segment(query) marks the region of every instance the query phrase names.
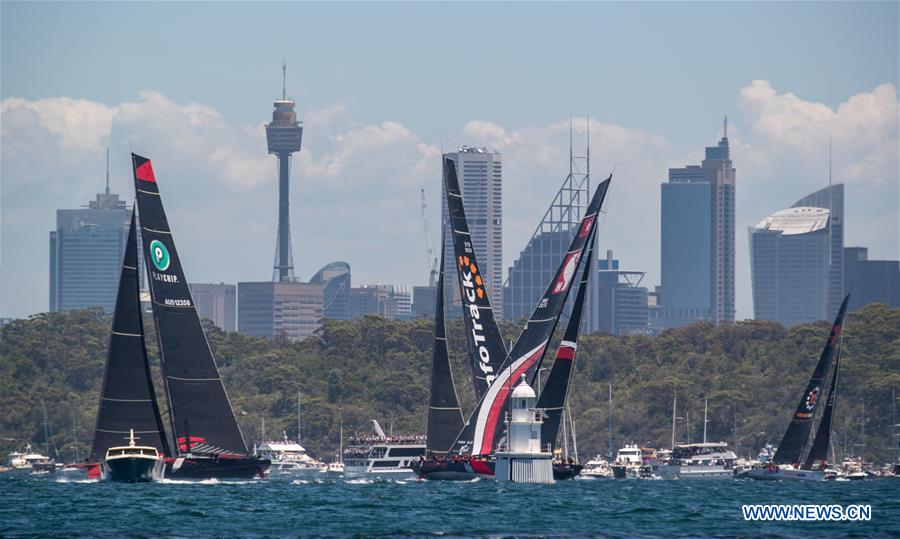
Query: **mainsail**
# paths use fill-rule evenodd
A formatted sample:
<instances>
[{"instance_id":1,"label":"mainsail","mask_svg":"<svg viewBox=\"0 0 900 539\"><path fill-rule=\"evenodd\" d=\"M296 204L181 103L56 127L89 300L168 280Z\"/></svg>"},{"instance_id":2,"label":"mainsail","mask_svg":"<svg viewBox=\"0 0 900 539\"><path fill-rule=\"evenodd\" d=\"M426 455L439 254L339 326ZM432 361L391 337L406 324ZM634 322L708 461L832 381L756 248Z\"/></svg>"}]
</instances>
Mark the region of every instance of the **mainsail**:
<instances>
[{"instance_id":1,"label":"mainsail","mask_svg":"<svg viewBox=\"0 0 900 539\"><path fill-rule=\"evenodd\" d=\"M543 425L541 429L541 448L551 447L555 448L561 421L566 402L573 366L575 360L583 308L591 272L594 242L596 237L596 230L590 244L585 260L581 279L572 310L566 329L547 379L535 407L545 413Z\"/></svg>"},{"instance_id":2,"label":"mainsail","mask_svg":"<svg viewBox=\"0 0 900 539\"><path fill-rule=\"evenodd\" d=\"M849 294L842 303L834 323L828 340L823 350L790 424L772 460L776 464L797 464L801 462L801 455L808 441L812 423L818 403L820 399L821 386L828 371L833 357L838 344L844 317L848 302Z\"/></svg>"},{"instance_id":3,"label":"mainsail","mask_svg":"<svg viewBox=\"0 0 900 539\"><path fill-rule=\"evenodd\" d=\"M160 416L146 352L143 323L141 314L139 292L139 275L135 216L133 211L120 277L94 434L89 458L89 462L98 462L104 459L108 448L125 445L131 428L142 445L156 447L162 454L169 454L169 448Z\"/></svg>"},{"instance_id":4,"label":"mainsail","mask_svg":"<svg viewBox=\"0 0 900 539\"><path fill-rule=\"evenodd\" d=\"M565 303L581 259L596 225L596 221L611 180L611 175L598 186L567 252L548 287L514 345L497 377L481 399L452 446L451 453L457 454L487 455L494 451L502 434L501 422L513 381L520 379L523 373L532 383Z\"/></svg>"},{"instance_id":5,"label":"mainsail","mask_svg":"<svg viewBox=\"0 0 900 539\"><path fill-rule=\"evenodd\" d=\"M185 451L201 443L215 451L220 450L234 453L247 454L247 448L240 431L194 305L162 204L156 179L149 159L132 154L137 202L140 218L143 246L162 367L169 405L171 425L179 450Z\"/></svg>"},{"instance_id":6,"label":"mainsail","mask_svg":"<svg viewBox=\"0 0 900 539\"><path fill-rule=\"evenodd\" d=\"M828 396L819 425L814 438L812 446L808 454L803 469L812 469L819 464L823 469L827 462L834 408L835 404L838 378L842 351L842 338L843 333L841 327L841 336L839 337L831 383Z\"/></svg>"},{"instance_id":7,"label":"mainsail","mask_svg":"<svg viewBox=\"0 0 900 539\"><path fill-rule=\"evenodd\" d=\"M507 356L506 346L496 321L481 268L477 261L469 230L458 180L455 161L445 157L443 161L443 172L451 233L453 241L459 288L462 300L467 339L476 397L481 398L495 378ZM497 287L501 283L491 283Z\"/></svg>"},{"instance_id":8,"label":"mainsail","mask_svg":"<svg viewBox=\"0 0 900 539\"><path fill-rule=\"evenodd\" d=\"M442 248L440 271L436 291L434 325L434 340L427 425L427 436L426 447L429 452L445 453L450 447L456 435L463 429L463 417L456 392L449 360L444 317L444 249Z\"/></svg>"}]
</instances>

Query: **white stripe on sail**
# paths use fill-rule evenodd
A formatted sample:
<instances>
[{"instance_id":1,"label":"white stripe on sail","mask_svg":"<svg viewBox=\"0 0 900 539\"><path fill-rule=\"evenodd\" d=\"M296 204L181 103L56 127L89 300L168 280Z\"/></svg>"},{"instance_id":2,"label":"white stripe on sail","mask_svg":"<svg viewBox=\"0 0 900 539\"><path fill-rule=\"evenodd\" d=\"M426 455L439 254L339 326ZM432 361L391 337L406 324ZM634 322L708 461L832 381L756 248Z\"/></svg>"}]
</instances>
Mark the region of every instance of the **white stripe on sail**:
<instances>
[{"instance_id":1,"label":"white stripe on sail","mask_svg":"<svg viewBox=\"0 0 900 539\"><path fill-rule=\"evenodd\" d=\"M133 337L139 337L142 335L140 334L128 333L113 331L111 331L112 334L120 336Z\"/></svg>"},{"instance_id":2,"label":"white stripe on sail","mask_svg":"<svg viewBox=\"0 0 900 539\"><path fill-rule=\"evenodd\" d=\"M477 416L472 450L474 454L479 454L483 445L483 441L486 425L491 408L501 389L509 383L509 378L514 371L528 358L535 354L545 345L547 341L545 341L516 360L499 374L492 383L486 392Z\"/></svg>"},{"instance_id":3,"label":"white stripe on sail","mask_svg":"<svg viewBox=\"0 0 900 539\"><path fill-rule=\"evenodd\" d=\"M573 349L577 349L577 345L575 342L564 340L563 339L560 343L560 347L568 347Z\"/></svg>"}]
</instances>

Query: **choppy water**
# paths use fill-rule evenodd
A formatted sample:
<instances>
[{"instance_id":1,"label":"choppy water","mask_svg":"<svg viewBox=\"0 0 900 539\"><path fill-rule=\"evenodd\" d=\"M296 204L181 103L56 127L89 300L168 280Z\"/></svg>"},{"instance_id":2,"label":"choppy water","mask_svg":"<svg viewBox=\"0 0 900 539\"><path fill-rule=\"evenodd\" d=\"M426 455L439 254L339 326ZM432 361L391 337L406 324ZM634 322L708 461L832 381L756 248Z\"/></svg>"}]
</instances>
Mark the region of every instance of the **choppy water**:
<instances>
[{"instance_id":1,"label":"choppy water","mask_svg":"<svg viewBox=\"0 0 900 539\"><path fill-rule=\"evenodd\" d=\"M317 536L517 536L682 537L900 537L900 478L854 482L798 483L732 481L651 481L621 480L569 481L546 486L509 484L481 481L469 483L274 478L262 481L232 482L171 482L130 485L0 474L0 537L36 536L161 537L231 536L254 537ZM746 503L872 504L872 518L870 522L763 523L743 521L741 506Z\"/></svg>"}]
</instances>

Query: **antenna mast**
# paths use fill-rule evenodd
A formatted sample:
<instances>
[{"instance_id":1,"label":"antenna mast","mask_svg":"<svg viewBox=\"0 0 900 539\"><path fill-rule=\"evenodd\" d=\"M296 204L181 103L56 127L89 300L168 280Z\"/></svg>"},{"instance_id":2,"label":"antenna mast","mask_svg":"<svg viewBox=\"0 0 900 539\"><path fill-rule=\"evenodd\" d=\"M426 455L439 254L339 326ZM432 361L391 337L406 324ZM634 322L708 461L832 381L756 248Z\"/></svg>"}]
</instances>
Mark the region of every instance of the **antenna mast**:
<instances>
[{"instance_id":1,"label":"antenna mast","mask_svg":"<svg viewBox=\"0 0 900 539\"><path fill-rule=\"evenodd\" d=\"M283 61L282 67L283 75L283 86L282 101L286 100L286 61Z\"/></svg>"},{"instance_id":2,"label":"antenna mast","mask_svg":"<svg viewBox=\"0 0 900 539\"><path fill-rule=\"evenodd\" d=\"M110 193L109 180L109 148L107 148L106 151L106 185L105 194L109 194Z\"/></svg>"}]
</instances>

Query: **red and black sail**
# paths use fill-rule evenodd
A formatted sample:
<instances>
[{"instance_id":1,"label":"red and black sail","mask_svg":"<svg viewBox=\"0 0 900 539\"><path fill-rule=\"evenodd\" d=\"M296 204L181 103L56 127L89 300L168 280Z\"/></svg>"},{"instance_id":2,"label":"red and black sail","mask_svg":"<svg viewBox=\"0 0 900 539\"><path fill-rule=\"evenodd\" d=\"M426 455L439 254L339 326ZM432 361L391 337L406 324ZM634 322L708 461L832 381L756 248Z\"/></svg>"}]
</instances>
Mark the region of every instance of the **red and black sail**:
<instances>
[{"instance_id":1,"label":"red and black sail","mask_svg":"<svg viewBox=\"0 0 900 539\"><path fill-rule=\"evenodd\" d=\"M161 200L157 182L150 160L132 153L137 203L140 219L143 249L158 340L159 352L168 399L171 424L180 452L199 444L233 453L247 454L247 447L239 428L193 302Z\"/></svg>"},{"instance_id":2,"label":"red and black sail","mask_svg":"<svg viewBox=\"0 0 900 539\"><path fill-rule=\"evenodd\" d=\"M89 457L89 462L100 462L105 458L107 450L111 447L126 445L132 428L140 445L156 447L162 454L171 454L160 416L156 395L153 387L146 349L139 293L139 273L135 216L133 211L124 255L111 330L94 434Z\"/></svg>"},{"instance_id":3,"label":"red and black sail","mask_svg":"<svg viewBox=\"0 0 900 539\"><path fill-rule=\"evenodd\" d=\"M449 359L444 316L444 250L442 246L440 270L436 293L434 321L434 338L427 425L426 447L429 452L446 453L463 426L463 418L455 387Z\"/></svg>"},{"instance_id":4,"label":"red and black sail","mask_svg":"<svg viewBox=\"0 0 900 539\"><path fill-rule=\"evenodd\" d=\"M583 264L582 276L565 332L553 363L536 405L545 414L541 432L541 448L551 447L555 448L566 402L574 363L576 357L578 336L580 329L582 314L592 268L593 248L596 235L595 231L590 243L587 254Z\"/></svg>"},{"instance_id":5,"label":"red and black sail","mask_svg":"<svg viewBox=\"0 0 900 539\"><path fill-rule=\"evenodd\" d=\"M443 173L450 228L453 241L455 261L466 329L467 340L476 398L480 398L492 383L507 356L507 350L490 302L490 295L483 275L482 268L478 263L468 226L457 174L456 163L451 159L443 157ZM491 283L497 287L501 283Z\"/></svg>"},{"instance_id":6,"label":"red and black sail","mask_svg":"<svg viewBox=\"0 0 900 539\"><path fill-rule=\"evenodd\" d=\"M772 459L775 464L800 464L801 456L807 444L811 427L820 398L822 385L827 374L838 346L845 313L849 299L849 295L844 298L835 320L828 340L815 367L814 371L802 396L788 428Z\"/></svg>"},{"instance_id":7,"label":"red and black sail","mask_svg":"<svg viewBox=\"0 0 900 539\"><path fill-rule=\"evenodd\" d=\"M575 235L553 278L513 347L497 377L480 400L452 447L451 452L456 454L486 455L494 452L503 433L502 423L512 385L524 374L528 380L533 381L564 306L581 260L595 228L597 218L611 181L611 175L598 186Z\"/></svg>"},{"instance_id":8,"label":"red and black sail","mask_svg":"<svg viewBox=\"0 0 900 539\"><path fill-rule=\"evenodd\" d=\"M812 445L806 459L803 469L824 468L827 462L836 396L842 349L842 334L843 328L841 328L841 336L838 341L837 349L835 356L832 378L828 396L819 425L816 432Z\"/></svg>"}]
</instances>

